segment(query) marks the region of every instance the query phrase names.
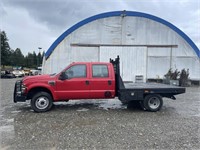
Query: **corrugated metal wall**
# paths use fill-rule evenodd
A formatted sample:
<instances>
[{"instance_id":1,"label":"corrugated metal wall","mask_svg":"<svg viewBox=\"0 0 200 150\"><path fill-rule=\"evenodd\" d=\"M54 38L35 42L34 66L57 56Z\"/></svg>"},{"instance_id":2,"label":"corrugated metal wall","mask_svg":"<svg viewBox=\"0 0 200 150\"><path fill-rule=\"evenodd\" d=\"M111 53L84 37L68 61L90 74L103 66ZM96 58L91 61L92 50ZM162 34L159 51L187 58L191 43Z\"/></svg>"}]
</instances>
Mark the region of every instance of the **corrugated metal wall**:
<instances>
[{"instance_id":1,"label":"corrugated metal wall","mask_svg":"<svg viewBox=\"0 0 200 150\"><path fill-rule=\"evenodd\" d=\"M125 80L134 81L135 75L143 75L145 79L148 78L163 78L164 74L166 74L170 67L173 69L181 69L185 68L190 70L190 78L196 79L200 79L200 60L190 46L183 38L170 28L162 24L146 18L129 16L124 17L117 16L119 17L112 17L95 20L79 28L66 37L55 49L48 59L43 64L43 73L56 73L60 71L72 62L77 61L109 61L109 57L113 58L120 54L121 60L122 76ZM167 47L155 47L152 45L168 45ZM170 47L169 45L177 45L179 47Z\"/></svg>"},{"instance_id":2,"label":"corrugated metal wall","mask_svg":"<svg viewBox=\"0 0 200 150\"><path fill-rule=\"evenodd\" d=\"M105 62L109 60L109 58L116 58L118 54L120 57L120 61L121 75L124 81L135 81L135 76L138 75L143 75L145 79L146 77L146 52L147 48L145 47L128 47L122 46L124 47L116 46L112 46L107 47L105 46L101 46L100 49L100 61L105 61Z\"/></svg>"}]
</instances>

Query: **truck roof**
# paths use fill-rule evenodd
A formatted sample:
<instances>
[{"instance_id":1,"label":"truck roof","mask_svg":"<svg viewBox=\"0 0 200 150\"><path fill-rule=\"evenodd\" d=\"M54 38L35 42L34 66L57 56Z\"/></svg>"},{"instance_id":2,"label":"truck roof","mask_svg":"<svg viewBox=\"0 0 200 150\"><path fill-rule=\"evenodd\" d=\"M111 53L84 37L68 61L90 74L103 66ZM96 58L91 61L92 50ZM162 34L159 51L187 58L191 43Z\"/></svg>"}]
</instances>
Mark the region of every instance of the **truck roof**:
<instances>
[{"instance_id":1,"label":"truck roof","mask_svg":"<svg viewBox=\"0 0 200 150\"><path fill-rule=\"evenodd\" d=\"M105 65L110 64L112 63L107 62L72 62L72 64L107 64Z\"/></svg>"}]
</instances>

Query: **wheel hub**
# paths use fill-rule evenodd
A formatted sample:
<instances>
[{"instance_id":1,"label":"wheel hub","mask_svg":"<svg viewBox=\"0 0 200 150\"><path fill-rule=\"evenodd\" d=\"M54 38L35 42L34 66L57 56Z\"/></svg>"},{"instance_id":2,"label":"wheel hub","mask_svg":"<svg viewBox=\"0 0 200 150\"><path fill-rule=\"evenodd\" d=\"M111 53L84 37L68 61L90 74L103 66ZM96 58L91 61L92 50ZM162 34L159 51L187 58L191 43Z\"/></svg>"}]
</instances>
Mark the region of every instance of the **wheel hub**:
<instances>
[{"instance_id":1,"label":"wheel hub","mask_svg":"<svg viewBox=\"0 0 200 150\"><path fill-rule=\"evenodd\" d=\"M48 99L45 97L39 97L36 101L36 107L39 109L46 109L44 108L48 107L49 103Z\"/></svg>"},{"instance_id":2,"label":"wheel hub","mask_svg":"<svg viewBox=\"0 0 200 150\"><path fill-rule=\"evenodd\" d=\"M159 107L160 103L159 99L157 97L154 97L150 98L151 99L147 102L150 104L148 104L150 108L155 109Z\"/></svg>"}]
</instances>

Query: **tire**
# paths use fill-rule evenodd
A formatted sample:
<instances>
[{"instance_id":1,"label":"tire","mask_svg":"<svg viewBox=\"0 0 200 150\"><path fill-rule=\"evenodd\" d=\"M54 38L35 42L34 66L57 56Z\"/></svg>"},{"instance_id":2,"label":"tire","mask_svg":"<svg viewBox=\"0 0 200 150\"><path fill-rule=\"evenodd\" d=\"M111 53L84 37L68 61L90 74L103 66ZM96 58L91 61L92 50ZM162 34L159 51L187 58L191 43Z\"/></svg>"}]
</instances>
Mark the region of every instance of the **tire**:
<instances>
[{"instance_id":1,"label":"tire","mask_svg":"<svg viewBox=\"0 0 200 150\"><path fill-rule=\"evenodd\" d=\"M144 108L149 111L154 112L158 111L162 108L163 104L163 101L161 96L157 94L150 94L152 95L147 95L144 100L143 103Z\"/></svg>"},{"instance_id":2,"label":"tire","mask_svg":"<svg viewBox=\"0 0 200 150\"><path fill-rule=\"evenodd\" d=\"M53 104L52 96L48 93L46 92L40 92L36 93L32 98L31 101L31 105L32 109L36 112L45 112L51 109Z\"/></svg>"}]
</instances>

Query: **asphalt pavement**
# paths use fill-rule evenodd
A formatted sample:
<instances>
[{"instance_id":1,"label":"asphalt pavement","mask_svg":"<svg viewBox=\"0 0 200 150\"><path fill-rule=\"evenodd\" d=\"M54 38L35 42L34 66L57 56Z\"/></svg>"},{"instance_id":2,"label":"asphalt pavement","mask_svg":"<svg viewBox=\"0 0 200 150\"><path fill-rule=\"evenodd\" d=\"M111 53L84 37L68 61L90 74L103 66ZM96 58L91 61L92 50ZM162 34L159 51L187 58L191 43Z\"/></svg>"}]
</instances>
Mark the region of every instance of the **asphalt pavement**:
<instances>
[{"instance_id":1,"label":"asphalt pavement","mask_svg":"<svg viewBox=\"0 0 200 150\"><path fill-rule=\"evenodd\" d=\"M113 149L117 150L132 149L144 150L149 149L162 149L166 150L171 149L177 150L184 149L200 149L200 87L188 87L186 93L176 96L177 100L164 99L164 104L162 109L157 112L152 112L144 111L136 107L127 108L127 105L122 105L120 101L116 99L106 100L80 100L56 103L52 110L45 113L34 113L30 106L30 101L23 103L13 103L13 96L14 84L17 79L0 79L1 84L0 115L0 150L43 150L48 149L52 150L63 149L95 149L99 150L104 149Z\"/></svg>"}]
</instances>

